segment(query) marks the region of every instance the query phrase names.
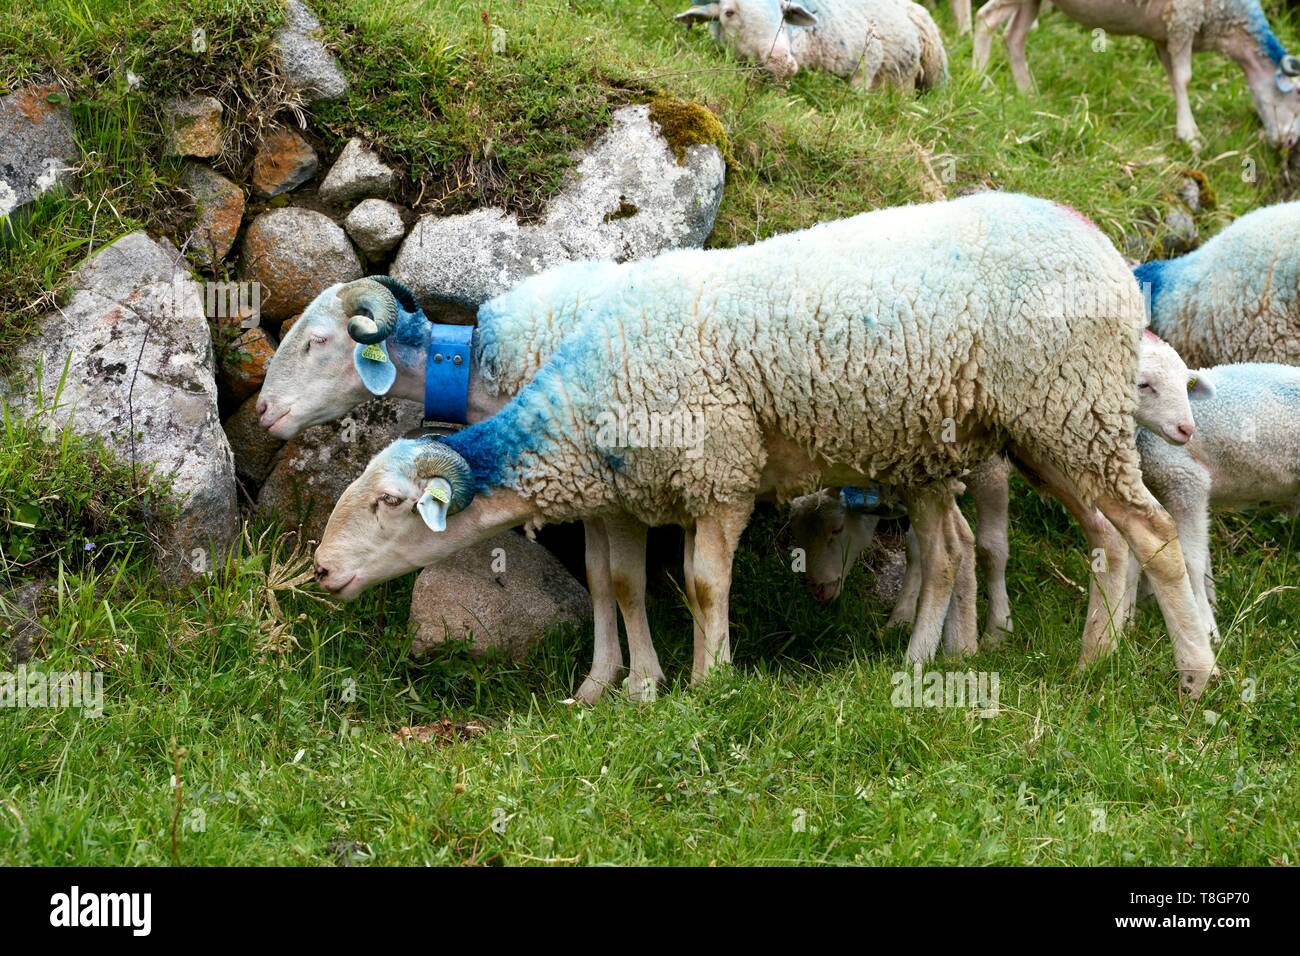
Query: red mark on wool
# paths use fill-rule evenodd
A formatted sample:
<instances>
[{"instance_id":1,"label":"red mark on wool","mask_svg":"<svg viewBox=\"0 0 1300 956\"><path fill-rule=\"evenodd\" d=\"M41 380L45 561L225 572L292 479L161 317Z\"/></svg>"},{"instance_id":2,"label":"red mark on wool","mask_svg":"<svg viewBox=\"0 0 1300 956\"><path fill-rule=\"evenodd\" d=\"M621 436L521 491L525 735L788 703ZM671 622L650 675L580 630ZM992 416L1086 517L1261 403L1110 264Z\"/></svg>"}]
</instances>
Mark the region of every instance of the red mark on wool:
<instances>
[{"instance_id":1,"label":"red mark on wool","mask_svg":"<svg viewBox=\"0 0 1300 956\"><path fill-rule=\"evenodd\" d=\"M1062 203L1053 203L1058 207L1094 229L1098 228L1094 222L1088 217L1077 210L1069 206Z\"/></svg>"}]
</instances>

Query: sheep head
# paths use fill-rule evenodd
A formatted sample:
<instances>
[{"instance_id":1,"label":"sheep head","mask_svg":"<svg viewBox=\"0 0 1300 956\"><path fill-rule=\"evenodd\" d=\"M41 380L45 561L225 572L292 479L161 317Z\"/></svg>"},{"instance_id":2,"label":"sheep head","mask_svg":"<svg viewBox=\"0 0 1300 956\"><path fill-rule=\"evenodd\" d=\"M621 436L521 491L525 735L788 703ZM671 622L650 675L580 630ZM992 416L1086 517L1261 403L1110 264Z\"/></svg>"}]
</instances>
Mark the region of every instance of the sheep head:
<instances>
[{"instance_id":1,"label":"sheep head","mask_svg":"<svg viewBox=\"0 0 1300 956\"><path fill-rule=\"evenodd\" d=\"M421 315L411 291L387 276L376 276L329 287L316 297L282 339L269 366L257 406L261 424L278 438L291 439L309 427L339 418L372 395L385 395L392 387L399 373L388 348L402 313Z\"/></svg>"},{"instance_id":2,"label":"sheep head","mask_svg":"<svg viewBox=\"0 0 1300 956\"><path fill-rule=\"evenodd\" d=\"M1143 333L1140 345L1137 390L1138 404L1135 414L1136 422L1173 445L1187 444L1196 429L1190 401L1213 397L1214 388L1207 378L1192 372L1173 348L1149 330Z\"/></svg>"},{"instance_id":3,"label":"sheep head","mask_svg":"<svg viewBox=\"0 0 1300 956\"><path fill-rule=\"evenodd\" d=\"M817 24L816 16L807 8L812 5L789 0L720 0L694 6L676 16L676 20L687 24L708 23L714 36L741 57L761 65L779 79L786 79L798 71L798 66L785 25L810 26Z\"/></svg>"},{"instance_id":4,"label":"sheep head","mask_svg":"<svg viewBox=\"0 0 1300 956\"><path fill-rule=\"evenodd\" d=\"M526 514L508 509L518 497L504 492L493 496L495 507L475 508L474 476L468 463L454 450L437 439L399 439L375 457L359 477L341 495L332 512L316 554L316 578L322 587L345 599L352 599L370 587L451 555L487 536L526 519ZM504 525L498 525L501 504L508 506ZM465 518L448 523L447 518L463 513Z\"/></svg>"}]
</instances>

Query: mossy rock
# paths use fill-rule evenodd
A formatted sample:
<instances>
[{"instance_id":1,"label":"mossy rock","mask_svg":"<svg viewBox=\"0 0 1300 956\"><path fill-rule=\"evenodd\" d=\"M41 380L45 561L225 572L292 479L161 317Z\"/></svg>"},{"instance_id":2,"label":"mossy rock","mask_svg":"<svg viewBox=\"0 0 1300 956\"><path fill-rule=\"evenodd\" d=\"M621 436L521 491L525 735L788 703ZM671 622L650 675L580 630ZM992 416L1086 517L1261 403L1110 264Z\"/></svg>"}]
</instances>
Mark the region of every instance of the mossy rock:
<instances>
[{"instance_id":1,"label":"mossy rock","mask_svg":"<svg viewBox=\"0 0 1300 956\"><path fill-rule=\"evenodd\" d=\"M679 164L685 164L687 150L693 145L713 145L718 149L727 163L731 164L730 140L720 120L710 109L696 102L664 96L659 96L650 101L649 108L650 119L661 127L663 135Z\"/></svg>"}]
</instances>

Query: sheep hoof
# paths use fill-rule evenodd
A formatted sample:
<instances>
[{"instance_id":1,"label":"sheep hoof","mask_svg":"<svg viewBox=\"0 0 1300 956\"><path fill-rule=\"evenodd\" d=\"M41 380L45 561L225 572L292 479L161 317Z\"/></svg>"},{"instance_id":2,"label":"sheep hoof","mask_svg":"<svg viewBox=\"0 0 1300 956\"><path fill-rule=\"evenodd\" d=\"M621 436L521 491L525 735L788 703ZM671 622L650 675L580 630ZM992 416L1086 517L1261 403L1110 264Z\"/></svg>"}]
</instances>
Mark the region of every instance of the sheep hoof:
<instances>
[{"instance_id":1,"label":"sheep hoof","mask_svg":"<svg viewBox=\"0 0 1300 956\"><path fill-rule=\"evenodd\" d=\"M638 674L631 674L623 683L626 694L629 700L639 703L649 703L658 699L660 685L665 682L664 674L660 671L656 673L650 672Z\"/></svg>"},{"instance_id":2,"label":"sheep hoof","mask_svg":"<svg viewBox=\"0 0 1300 956\"><path fill-rule=\"evenodd\" d=\"M607 677L602 675L597 675L593 673L586 678L575 694L575 699L588 706L594 705L604 694L608 690L618 685L618 678L616 673Z\"/></svg>"}]
</instances>

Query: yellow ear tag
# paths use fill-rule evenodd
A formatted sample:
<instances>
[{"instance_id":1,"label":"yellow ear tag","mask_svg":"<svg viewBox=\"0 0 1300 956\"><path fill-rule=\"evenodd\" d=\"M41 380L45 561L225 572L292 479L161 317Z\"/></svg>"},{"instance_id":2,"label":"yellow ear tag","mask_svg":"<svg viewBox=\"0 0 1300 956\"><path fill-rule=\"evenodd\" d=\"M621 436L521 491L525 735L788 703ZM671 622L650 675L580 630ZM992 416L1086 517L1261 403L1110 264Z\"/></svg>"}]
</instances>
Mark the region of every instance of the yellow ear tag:
<instances>
[{"instance_id":1,"label":"yellow ear tag","mask_svg":"<svg viewBox=\"0 0 1300 956\"><path fill-rule=\"evenodd\" d=\"M442 504L447 504L450 498L449 494L445 488L435 484L431 484L425 489L425 493Z\"/></svg>"},{"instance_id":2,"label":"yellow ear tag","mask_svg":"<svg viewBox=\"0 0 1300 956\"><path fill-rule=\"evenodd\" d=\"M1190 392L1194 390L1197 384L1197 379L1193 377L1189 379L1187 385L1187 390Z\"/></svg>"},{"instance_id":3,"label":"yellow ear tag","mask_svg":"<svg viewBox=\"0 0 1300 956\"><path fill-rule=\"evenodd\" d=\"M381 362L388 362L387 357L378 344L371 344L364 347L361 352L362 357L372 361Z\"/></svg>"}]
</instances>

